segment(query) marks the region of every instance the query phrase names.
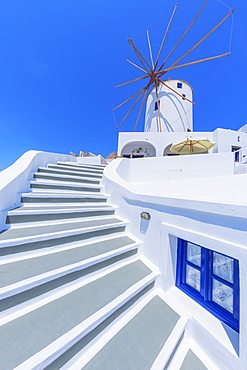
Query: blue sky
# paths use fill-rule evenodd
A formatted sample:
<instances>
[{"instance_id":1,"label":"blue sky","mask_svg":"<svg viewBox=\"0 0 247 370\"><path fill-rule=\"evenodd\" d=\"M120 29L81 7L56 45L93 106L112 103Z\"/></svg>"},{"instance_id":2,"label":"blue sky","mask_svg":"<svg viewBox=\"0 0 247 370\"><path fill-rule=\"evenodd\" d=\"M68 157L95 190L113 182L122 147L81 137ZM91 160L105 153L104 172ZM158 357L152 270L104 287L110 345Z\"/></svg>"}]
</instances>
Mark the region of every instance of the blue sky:
<instances>
[{"instance_id":1,"label":"blue sky","mask_svg":"<svg viewBox=\"0 0 247 370\"><path fill-rule=\"evenodd\" d=\"M0 153L0 169L7 167L29 149L63 153L89 151L105 156L116 149L118 132L116 125L128 110L128 106L120 108L113 116L112 109L145 85L136 83L115 89L115 85L141 76L143 73L124 60L129 59L138 65L138 61L127 41L129 36L146 57L148 57L147 42L145 32L149 29L153 52L156 53L176 1L172 0L135 0L115 1L56 0L7 0L0 2L0 124L1 130ZM199 131L211 131L218 127L236 129L246 123L247 49L246 41L247 27L247 5L246 1L225 0L209 0L198 20L170 59L170 64L184 53L198 41L226 15L230 8L237 8L232 22L232 16L202 44L183 60L184 63L228 52L230 47L231 55L220 59L182 68L169 73L165 77L176 78L188 81L194 88L194 101L199 104L194 109L194 130ZM180 2L160 60L162 61L175 44L202 5L204 0L185 0ZM135 110L121 127L119 131L132 131L135 123ZM137 130L143 130L143 117Z\"/></svg>"}]
</instances>

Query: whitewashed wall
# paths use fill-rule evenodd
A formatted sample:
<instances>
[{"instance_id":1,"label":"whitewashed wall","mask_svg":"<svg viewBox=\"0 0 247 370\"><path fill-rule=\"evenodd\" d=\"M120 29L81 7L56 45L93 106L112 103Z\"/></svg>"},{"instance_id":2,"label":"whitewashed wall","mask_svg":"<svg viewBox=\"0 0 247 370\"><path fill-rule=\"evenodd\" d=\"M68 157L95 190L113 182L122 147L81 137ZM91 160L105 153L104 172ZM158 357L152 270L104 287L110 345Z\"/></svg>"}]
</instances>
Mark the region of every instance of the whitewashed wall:
<instances>
[{"instance_id":1,"label":"whitewashed wall","mask_svg":"<svg viewBox=\"0 0 247 370\"><path fill-rule=\"evenodd\" d=\"M160 179L160 173L141 183L135 183L136 179L135 171L138 163L142 163L141 173L145 170L145 162L147 165L145 175L150 173L151 163L150 159L125 160L117 159L106 168L104 180L106 192L110 194L110 201L119 206L119 214L130 221L128 230L143 242L140 253L160 268L161 274L157 286L163 290L166 301L182 315L189 319L184 339L189 343L194 343L201 348L208 358L220 369L237 369L245 370L247 361L247 334L247 317L244 312L247 304L247 271L245 267L247 263L246 243L247 237L247 207L246 190L247 175L232 175L216 176L154 183L152 179ZM240 315L240 335L222 323L175 286L177 241L178 237L182 238L211 249L238 259L240 263L240 290L241 294ZM150 212L151 220L144 220L139 217L142 211ZM217 155L210 155L212 165L214 165ZM158 172L160 167L156 166Z\"/></svg>"},{"instance_id":2,"label":"whitewashed wall","mask_svg":"<svg viewBox=\"0 0 247 370\"><path fill-rule=\"evenodd\" d=\"M45 166L49 163L55 163L58 161L67 161L76 162L76 157L69 155L36 151L31 150L23 154L16 162L6 169L0 173L0 230L7 226L5 224L6 213L10 208L14 208L20 204L21 193L26 192L30 190L30 186L29 181L32 177L33 173L36 171L39 166Z\"/></svg>"},{"instance_id":3,"label":"whitewashed wall","mask_svg":"<svg viewBox=\"0 0 247 370\"><path fill-rule=\"evenodd\" d=\"M220 153L231 152L232 146L241 147L240 154L240 162L247 162L247 133L242 131L238 131L222 129L217 129L212 132L191 132L187 133L183 132L146 132L124 133L119 133L118 150L118 155L121 156L125 154L130 154L134 149L139 147L148 148L148 145L154 148L153 152L149 150L151 154L155 153L154 156L163 156L165 148L171 144L183 141L190 137L203 138L207 138L216 144L209 152L212 153Z\"/></svg>"},{"instance_id":4,"label":"whitewashed wall","mask_svg":"<svg viewBox=\"0 0 247 370\"><path fill-rule=\"evenodd\" d=\"M180 142L192 136L194 137L203 138L207 137L209 140L213 140L213 132L191 132L187 133L183 132L150 132L133 132L128 133L124 132L119 134L118 147L118 155L123 157L123 154L128 154L127 149L129 146L129 154L136 148L137 150L140 146L146 149L150 145L154 147L155 155L158 156L163 156L165 148L169 145L176 142Z\"/></svg>"},{"instance_id":5,"label":"whitewashed wall","mask_svg":"<svg viewBox=\"0 0 247 370\"><path fill-rule=\"evenodd\" d=\"M247 161L247 134L246 132L230 130L222 129L219 128L214 131L213 136L213 140L215 141L216 145L212 150L214 151L212 152L224 152L231 151L233 146L237 147L241 147L240 154L240 162L244 162Z\"/></svg>"}]
</instances>

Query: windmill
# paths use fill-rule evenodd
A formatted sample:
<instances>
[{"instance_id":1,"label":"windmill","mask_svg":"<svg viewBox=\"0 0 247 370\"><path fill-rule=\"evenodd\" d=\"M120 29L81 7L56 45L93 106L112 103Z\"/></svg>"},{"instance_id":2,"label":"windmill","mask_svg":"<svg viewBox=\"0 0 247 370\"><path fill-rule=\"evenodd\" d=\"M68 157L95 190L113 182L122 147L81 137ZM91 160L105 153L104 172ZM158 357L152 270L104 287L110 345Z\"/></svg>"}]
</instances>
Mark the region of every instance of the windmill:
<instances>
[{"instance_id":1,"label":"windmill","mask_svg":"<svg viewBox=\"0 0 247 370\"><path fill-rule=\"evenodd\" d=\"M147 29L147 39L150 57L150 61L149 62L134 44L132 40L128 38L128 42L134 51L140 63L140 66L127 59L129 63L144 73L144 75L130 81L118 85L115 87L120 87L134 82L142 80L146 82L145 86L113 109L113 111L135 98L136 100L117 126L119 128L140 101L140 105L135 124L134 131L136 131L144 105L151 91L155 91L155 97L158 114L158 123L159 131L162 131L161 113L159 95L159 87L164 86L182 99L187 101L192 104L196 105L193 101L187 98L169 85L166 81L162 79L166 73L172 70L223 57L229 55L230 52L182 64L178 64L195 49L205 40L232 15L235 9L231 9L226 16L190 49L168 67L166 67L168 61L173 53L177 48L194 24L208 1L209 0L205 0L201 7L192 21L172 49L160 64L160 60L165 42L174 17L178 6L178 4L176 4L173 10L158 51L156 58L154 61L152 50L149 33Z\"/></svg>"}]
</instances>

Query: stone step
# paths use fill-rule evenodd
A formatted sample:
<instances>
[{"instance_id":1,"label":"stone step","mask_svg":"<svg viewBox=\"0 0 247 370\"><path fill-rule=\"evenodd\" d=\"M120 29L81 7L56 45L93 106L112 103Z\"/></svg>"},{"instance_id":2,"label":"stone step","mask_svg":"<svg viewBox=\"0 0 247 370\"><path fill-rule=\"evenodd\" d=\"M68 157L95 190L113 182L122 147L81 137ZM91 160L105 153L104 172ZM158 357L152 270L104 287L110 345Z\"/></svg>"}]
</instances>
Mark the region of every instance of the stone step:
<instances>
[{"instance_id":1,"label":"stone step","mask_svg":"<svg viewBox=\"0 0 247 370\"><path fill-rule=\"evenodd\" d=\"M40 180L38 181L48 180L61 181L65 182L78 183L97 184L100 184L100 179L98 180L94 180L80 177L76 176L66 175L48 174L44 174L37 172L35 172L33 177L36 179Z\"/></svg>"},{"instance_id":2,"label":"stone step","mask_svg":"<svg viewBox=\"0 0 247 370\"><path fill-rule=\"evenodd\" d=\"M91 184L88 186L82 186L79 184L73 184L73 185L62 182L55 181L51 182L30 181L30 185L31 189L42 189L56 190L71 191L90 192L100 192L100 191L102 187L101 185L97 185Z\"/></svg>"},{"instance_id":3,"label":"stone step","mask_svg":"<svg viewBox=\"0 0 247 370\"><path fill-rule=\"evenodd\" d=\"M62 288L55 289L52 295L45 294L37 300L31 301L29 305L19 305L19 310L2 316L0 320L0 351L1 365L5 370L12 369L21 364L23 369L39 368L44 368L52 362L104 321L127 302L153 282L156 276L143 262L138 260L108 269L107 273L86 279L80 278Z\"/></svg>"},{"instance_id":4,"label":"stone step","mask_svg":"<svg viewBox=\"0 0 247 370\"><path fill-rule=\"evenodd\" d=\"M90 169L94 169L101 170L103 171L105 169L106 165L98 165L81 164L77 162L64 162L58 161L57 163L58 165L71 166L81 168Z\"/></svg>"},{"instance_id":5,"label":"stone step","mask_svg":"<svg viewBox=\"0 0 247 370\"><path fill-rule=\"evenodd\" d=\"M55 221L49 221L45 223L33 223L27 227L25 224L15 225L8 229L3 231L0 235L0 255L5 255L9 253L16 253L19 247L20 251L32 249L43 248L48 246L61 244L85 239L122 231L124 231L127 222L117 218L111 217L101 217L88 220L79 219L71 221L71 220L65 222L64 220L53 222Z\"/></svg>"},{"instance_id":6,"label":"stone step","mask_svg":"<svg viewBox=\"0 0 247 370\"><path fill-rule=\"evenodd\" d=\"M0 266L1 281L0 282L0 310L1 312L9 308L40 295L64 284L70 282L130 257L137 253L138 243L125 234L123 236L103 238L95 242L71 244L66 247L61 245L58 249L36 251L36 253L20 253L13 256L7 256L1 261Z\"/></svg>"},{"instance_id":7,"label":"stone step","mask_svg":"<svg viewBox=\"0 0 247 370\"><path fill-rule=\"evenodd\" d=\"M177 330L176 326L181 327L180 316L160 297L156 294L152 299L142 306L141 310L136 314L126 323L120 329L87 364L82 365L85 361L83 358L70 367L68 362L68 368L73 369L78 368L82 368L86 370L97 369L117 369L121 370L130 369L136 369L149 370L155 362L159 354L166 345L173 331L179 331L181 336L181 329ZM54 365L58 365L58 360L49 367L49 370L54 369ZM164 368L165 363L163 361L163 365L156 368ZM172 351L168 347L167 352ZM98 349L101 343L98 342ZM59 368L61 368L61 358Z\"/></svg>"},{"instance_id":8,"label":"stone step","mask_svg":"<svg viewBox=\"0 0 247 370\"><path fill-rule=\"evenodd\" d=\"M78 171L74 171L69 169L65 170L63 170L60 168L55 169L44 167L39 167L37 171L38 171L38 173L52 174L63 175L74 176L86 178L98 179L102 179L102 174L92 174L85 172Z\"/></svg>"},{"instance_id":9,"label":"stone step","mask_svg":"<svg viewBox=\"0 0 247 370\"><path fill-rule=\"evenodd\" d=\"M9 211L10 212L14 214L27 214L32 212L35 213L42 213L47 212L47 213L56 211L57 212L65 210L65 211L84 210L88 211L96 209L108 209L112 208L115 209L119 207L113 205L109 203L87 202L89 203L81 204L73 204L75 203L67 204L60 203L50 204L42 204L28 203L24 205L22 205Z\"/></svg>"},{"instance_id":10,"label":"stone step","mask_svg":"<svg viewBox=\"0 0 247 370\"><path fill-rule=\"evenodd\" d=\"M100 206L75 208L71 207L67 209L63 209L62 207L52 208L54 207L45 207L37 209L33 209L29 207L24 206L17 209L9 211L6 218L6 224L44 221L64 219L78 218L87 217L95 217L109 215L113 215L115 212L115 208L108 206L104 206Z\"/></svg>"},{"instance_id":11,"label":"stone step","mask_svg":"<svg viewBox=\"0 0 247 370\"><path fill-rule=\"evenodd\" d=\"M148 295L153 294L153 289L159 270L137 253L141 242L125 232L128 221L114 215L116 207L107 203L108 195L101 192L101 181L105 166L74 163L59 162L55 164L48 164L47 168L40 167L30 182L31 192L20 194L23 206L9 211L5 222L9 228L0 233L0 349L1 367L6 370L15 368L22 369L58 369L69 361L73 363L73 355L78 356L78 351L101 333L105 333L111 323L115 325L116 318L123 315ZM93 366L99 355L107 369L108 364L104 359L104 350L115 340L116 346L121 345L120 330L98 349L98 354L87 361L86 366ZM138 315L134 314L132 320L128 317L125 331L129 332L139 340L149 335L148 329L137 326L133 329L131 323ZM157 347L162 341L160 331L156 329L158 318L152 318L148 309L143 318L153 320L150 325L153 329ZM153 314L162 315L162 304ZM144 349L148 352L148 347L152 341L148 337L148 342ZM168 318L172 323L172 316L166 312ZM154 356L153 346L149 357ZM134 364L137 369L138 360ZM129 347L124 344L124 350Z\"/></svg>"},{"instance_id":12,"label":"stone step","mask_svg":"<svg viewBox=\"0 0 247 370\"><path fill-rule=\"evenodd\" d=\"M37 250L46 249L52 249L59 248L60 245L67 246L72 243L76 243L81 242L85 240L98 240L99 238L117 234L123 234L125 231L125 225L121 224L122 225L111 225L103 227L97 227L96 230L83 230L78 233L72 233L66 236L52 236L52 238L49 238L33 241L26 240L24 243L19 242L15 244L14 242L6 247L0 247L0 256L5 258L6 256L24 252L27 253L37 252Z\"/></svg>"},{"instance_id":13,"label":"stone step","mask_svg":"<svg viewBox=\"0 0 247 370\"><path fill-rule=\"evenodd\" d=\"M101 175L103 174L103 170L99 170L87 168L81 168L73 166L65 165L59 165L49 164L48 163L47 168L52 169L58 169L68 171L68 172L71 171L78 173L88 173L94 175Z\"/></svg>"},{"instance_id":14,"label":"stone step","mask_svg":"<svg viewBox=\"0 0 247 370\"><path fill-rule=\"evenodd\" d=\"M70 192L66 193L66 197L65 198L64 193L60 192L36 192L38 191L34 192L22 193L21 199L21 203L71 203L100 202L106 202L107 200L107 195L102 193L94 193L96 194L88 193L77 193L79 192L74 193Z\"/></svg>"},{"instance_id":15,"label":"stone step","mask_svg":"<svg viewBox=\"0 0 247 370\"><path fill-rule=\"evenodd\" d=\"M61 245L54 249L44 249L38 250L33 253L20 253L2 258L0 262L0 272L1 276L0 285L0 289L9 285L15 284L19 282L41 274L77 263L84 263L86 267L89 266L88 261L98 262L102 260L102 255L108 256L112 257L124 251L124 252L138 247L139 243L128 235L123 233L122 235L103 237L96 241L88 241L73 243L66 245Z\"/></svg>"}]
</instances>

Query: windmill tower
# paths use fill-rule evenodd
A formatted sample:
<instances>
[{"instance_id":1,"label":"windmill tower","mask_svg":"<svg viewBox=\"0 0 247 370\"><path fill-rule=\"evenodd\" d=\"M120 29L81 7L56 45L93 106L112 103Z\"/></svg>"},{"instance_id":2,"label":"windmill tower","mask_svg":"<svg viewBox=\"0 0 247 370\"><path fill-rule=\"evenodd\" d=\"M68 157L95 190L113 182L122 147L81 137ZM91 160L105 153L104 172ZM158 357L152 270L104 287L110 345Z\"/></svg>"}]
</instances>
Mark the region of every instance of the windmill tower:
<instances>
[{"instance_id":1,"label":"windmill tower","mask_svg":"<svg viewBox=\"0 0 247 370\"><path fill-rule=\"evenodd\" d=\"M144 129L145 132L157 132L161 131L172 132L188 132L193 131L193 104L190 103L193 99L193 91L191 85L184 81L180 80L165 80L167 86L163 85L159 86L158 91L158 100L157 102L155 89L151 91L147 99L145 120ZM182 99L173 91L174 90L182 95ZM159 108L160 110L160 120L161 128L159 124Z\"/></svg>"}]
</instances>

